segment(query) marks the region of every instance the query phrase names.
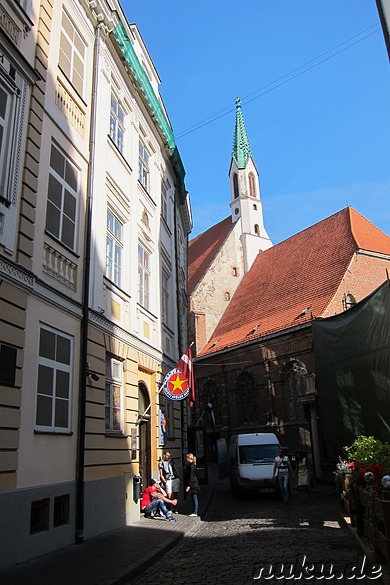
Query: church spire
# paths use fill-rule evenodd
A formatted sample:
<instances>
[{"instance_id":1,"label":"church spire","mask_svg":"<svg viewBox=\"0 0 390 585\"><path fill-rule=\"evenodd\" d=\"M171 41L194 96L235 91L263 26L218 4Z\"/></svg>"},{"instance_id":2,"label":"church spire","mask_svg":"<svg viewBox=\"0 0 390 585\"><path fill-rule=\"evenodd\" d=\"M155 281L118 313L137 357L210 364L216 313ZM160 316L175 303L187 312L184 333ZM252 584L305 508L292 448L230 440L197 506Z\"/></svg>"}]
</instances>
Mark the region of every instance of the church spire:
<instances>
[{"instance_id":1,"label":"church spire","mask_svg":"<svg viewBox=\"0 0 390 585\"><path fill-rule=\"evenodd\" d=\"M232 157L237 165L238 169L244 169L252 153L247 135L244 121L241 109L241 103L240 98L236 98L236 119L234 137Z\"/></svg>"}]
</instances>

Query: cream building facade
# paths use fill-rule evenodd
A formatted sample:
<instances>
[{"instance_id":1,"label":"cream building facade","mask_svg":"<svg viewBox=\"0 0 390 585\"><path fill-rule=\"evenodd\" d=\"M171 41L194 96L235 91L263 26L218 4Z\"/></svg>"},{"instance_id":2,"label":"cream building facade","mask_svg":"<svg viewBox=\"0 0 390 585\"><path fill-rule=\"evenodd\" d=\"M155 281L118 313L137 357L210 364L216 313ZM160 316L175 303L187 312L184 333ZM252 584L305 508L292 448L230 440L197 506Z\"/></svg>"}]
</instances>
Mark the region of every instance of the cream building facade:
<instances>
[{"instance_id":1,"label":"cream building facade","mask_svg":"<svg viewBox=\"0 0 390 585\"><path fill-rule=\"evenodd\" d=\"M118 1L81 0L2 2L1 50L7 56L0 67L2 144L12 144L12 151L1 149L0 240L0 420L0 507L3 511L0 533L5 546L0 556L0 565L14 564L138 520L140 478L144 483L157 474L158 462L165 441L178 462L182 456L186 410L166 401L158 392L164 373L176 363L187 347L186 331L187 309L187 238L192 226L189 198L184 185L184 170L159 91L160 79L136 26L129 24ZM160 430L163 415L168 428L165 434Z\"/></svg>"}]
</instances>

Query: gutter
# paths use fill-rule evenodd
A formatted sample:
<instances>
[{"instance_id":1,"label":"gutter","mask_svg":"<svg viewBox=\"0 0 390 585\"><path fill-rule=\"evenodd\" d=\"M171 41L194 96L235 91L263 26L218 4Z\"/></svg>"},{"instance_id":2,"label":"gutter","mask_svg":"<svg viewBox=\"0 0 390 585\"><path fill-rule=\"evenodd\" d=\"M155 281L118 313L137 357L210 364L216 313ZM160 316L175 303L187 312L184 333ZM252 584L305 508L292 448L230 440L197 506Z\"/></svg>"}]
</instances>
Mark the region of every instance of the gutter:
<instances>
[{"instance_id":1,"label":"gutter","mask_svg":"<svg viewBox=\"0 0 390 585\"><path fill-rule=\"evenodd\" d=\"M241 343L232 347L219 350L220 351L213 352L206 355L194 358L193 361L195 363L208 359L214 356L218 356L243 348L252 346L263 342L272 339L298 331L311 328L312 319L304 324L300 325L281 331L266 335L247 342L245 343Z\"/></svg>"},{"instance_id":2,"label":"gutter","mask_svg":"<svg viewBox=\"0 0 390 585\"><path fill-rule=\"evenodd\" d=\"M98 25L96 29L93 59L93 72L91 106L89 155L89 164L87 182L87 192L85 226L85 241L84 260L82 314L81 327L80 360L79 406L78 419L78 438L76 472L76 525L75 540L76 544L84 543L84 481L86 406L86 391L88 370L87 366L89 307L90 272L91 256L92 226L93 193L95 158L97 103L100 34L102 25Z\"/></svg>"}]
</instances>

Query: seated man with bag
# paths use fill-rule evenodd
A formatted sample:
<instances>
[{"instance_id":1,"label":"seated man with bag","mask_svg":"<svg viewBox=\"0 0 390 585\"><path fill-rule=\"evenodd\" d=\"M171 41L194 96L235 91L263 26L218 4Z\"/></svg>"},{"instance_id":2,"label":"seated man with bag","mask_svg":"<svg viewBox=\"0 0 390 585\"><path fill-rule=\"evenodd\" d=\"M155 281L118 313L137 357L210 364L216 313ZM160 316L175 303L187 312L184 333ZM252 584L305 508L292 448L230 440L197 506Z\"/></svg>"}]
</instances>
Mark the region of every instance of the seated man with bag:
<instances>
[{"instance_id":1,"label":"seated man with bag","mask_svg":"<svg viewBox=\"0 0 390 585\"><path fill-rule=\"evenodd\" d=\"M164 491L154 479L151 479L149 486L142 492L141 507L141 511L145 513L145 517L154 517L155 514L161 514L168 520L176 521L175 519L165 505L165 503L174 505L178 504L176 500L170 500L166 495Z\"/></svg>"}]
</instances>

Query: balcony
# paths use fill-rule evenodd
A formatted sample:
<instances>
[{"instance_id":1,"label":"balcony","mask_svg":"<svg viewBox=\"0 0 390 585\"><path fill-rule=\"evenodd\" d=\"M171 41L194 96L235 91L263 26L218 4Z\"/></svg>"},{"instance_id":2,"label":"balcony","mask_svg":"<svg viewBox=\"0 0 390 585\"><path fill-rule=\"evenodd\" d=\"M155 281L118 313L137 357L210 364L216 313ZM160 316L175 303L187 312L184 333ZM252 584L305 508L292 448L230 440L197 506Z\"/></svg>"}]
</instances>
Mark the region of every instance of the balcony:
<instances>
[{"instance_id":1,"label":"balcony","mask_svg":"<svg viewBox=\"0 0 390 585\"><path fill-rule=\"evenodd\" d=\"M85 112L78 104L68 92L60 80L57 78L55 102L58 107L63 113L70 123L82 137L84 137L85 125Z\"/></svg>"},{"instance_id":2,"label":"balcony","mask_svg":"<svg viewBox=\"0 0 390 585\"><path fill-rule=\"evenodd\" d=\"M43 272L47 274L70 289L76 291L76 275L77 265L69 259L47 244L44 244Z\"/></svg>"}]
</instances>

